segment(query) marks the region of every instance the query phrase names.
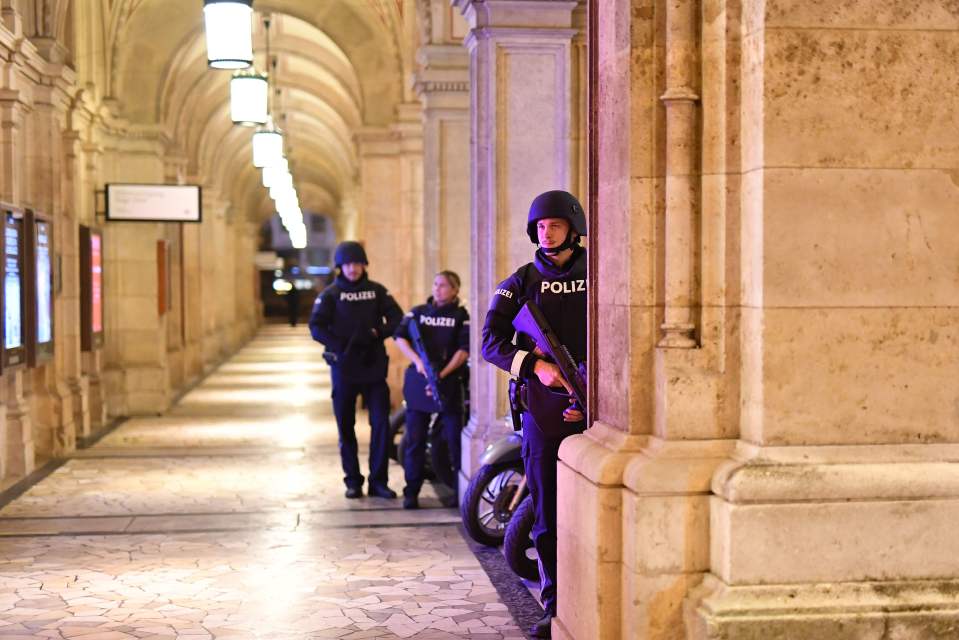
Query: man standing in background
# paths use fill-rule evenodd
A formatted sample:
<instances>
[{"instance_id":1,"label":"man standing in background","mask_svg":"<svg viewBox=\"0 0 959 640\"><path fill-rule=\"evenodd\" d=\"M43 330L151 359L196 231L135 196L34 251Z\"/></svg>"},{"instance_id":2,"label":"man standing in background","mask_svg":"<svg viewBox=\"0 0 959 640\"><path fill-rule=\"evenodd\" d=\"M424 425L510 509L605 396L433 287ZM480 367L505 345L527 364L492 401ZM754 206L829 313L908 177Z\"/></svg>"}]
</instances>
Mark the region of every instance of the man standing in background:
<instances>
[{"instance_id":1,"label":"man standing in background","mask_svg":"<svg viewBox=\"0 0 959 640\"><path fill-rule=\"evenodd\" d=\"M368 261L364 248L357 242L347 241L339 244L335 252L335 265L339 271L334 282L316 298L309 322L312 337L325 346L324 358L331 367L333 408L339 433L339 446L347 499L362 498L364 477L360 472L355 427L356 400L361 394L368 408L371 430L368 487L369 495L395 500L397 494L388 487L388 453L390 438L389 420L390 402L387 380L388 358L383 341L392 335L403 318L403 312L384 286L369 279L367 272Z\"/></svg>"}]
</instances>

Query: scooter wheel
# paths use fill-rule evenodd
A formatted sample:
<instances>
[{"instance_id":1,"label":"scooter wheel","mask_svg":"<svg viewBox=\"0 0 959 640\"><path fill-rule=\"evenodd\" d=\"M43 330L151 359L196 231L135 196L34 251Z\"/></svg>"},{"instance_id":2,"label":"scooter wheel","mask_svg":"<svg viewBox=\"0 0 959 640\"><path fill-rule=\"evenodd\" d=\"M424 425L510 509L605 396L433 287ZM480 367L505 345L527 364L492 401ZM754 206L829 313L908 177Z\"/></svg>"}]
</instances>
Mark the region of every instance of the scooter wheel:
<instances>
[{"instance_id":1,"label":"scooter wheel","mask_svg":"<svg viewBox=\"0 0 959 640\"><path fill-rule=\"evenodd\" d=\"M531 533L535 519L535 512L532 498L527 496L517 508L507 527L503 545L503 552L508 565L519 577L532 581L540 581L538 562L532 554L535 553Z\"/></svg>"},{"instance_id":2,"label":"scooter wheel","mask_svg":"<svg viewBox=\"0 0 959 640\"><path fill-rule=\"evenodd\" d=\"M464 493L460 508L463 525L470 537L478 543L489 546L498 546L504 539L507 524L513 515L507 508L524 478L524 470L521 460L515 462L495 465L491 464L483 465L472 477Z\"/></svg>"}]
</instances>

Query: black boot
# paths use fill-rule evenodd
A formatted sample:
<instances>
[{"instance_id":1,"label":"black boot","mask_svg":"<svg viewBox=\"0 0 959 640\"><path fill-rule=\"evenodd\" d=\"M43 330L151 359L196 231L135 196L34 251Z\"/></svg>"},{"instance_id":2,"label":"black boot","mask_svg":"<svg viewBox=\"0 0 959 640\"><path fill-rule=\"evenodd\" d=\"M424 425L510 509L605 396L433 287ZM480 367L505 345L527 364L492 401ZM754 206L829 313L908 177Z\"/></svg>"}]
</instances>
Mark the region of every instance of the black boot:
<instances>
[{"instance_id":1,"label":"black boot","mask_svg":"<svg viewBox=\"0 0 959 640\"><path fill-rule=\"evenodd\" d=\"M530 635L535 638L551 638L551 622L553 618L553 614L547 611L541 619L531 626L530 631Z\"/></svg>"},{"instance_id":2,"label":"black boot","mask_svg":"<svg viewBox=\"0 0 959 640\"><path fill-rule=\"evenodd\" d=\"M354 499L361 498L363 495L362 487L347 487L345 494L345 497L349 499Z\"/></svg>"},{"instance_id":3,"label":"black boot","mask_svg":"<svg viewBox=\"0 0 959 640\"><path fill-rule=\"evenodd\" d=\"M372 485L369 489L369 495L372 496L389 499L395 499L398 495L386 485Z\"/></svg>"},{"instance_id":4,"label":"black boot","mask_svg":"<svg viewBox=\"0 0 959 640\"><path fill-rule=\"evenodd\" d=\"M418 509L419 507L418 496L414 495L405 495L403 502L403 509Z\"/></svg>"}]
</instances>

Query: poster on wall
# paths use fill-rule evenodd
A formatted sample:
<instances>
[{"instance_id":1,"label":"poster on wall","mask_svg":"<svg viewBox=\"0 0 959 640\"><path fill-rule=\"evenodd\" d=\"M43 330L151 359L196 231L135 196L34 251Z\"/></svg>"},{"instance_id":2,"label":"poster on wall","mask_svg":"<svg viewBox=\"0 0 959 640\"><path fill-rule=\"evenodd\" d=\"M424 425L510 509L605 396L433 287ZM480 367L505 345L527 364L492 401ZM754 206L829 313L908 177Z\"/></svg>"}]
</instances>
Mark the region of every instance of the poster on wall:
<instances>
[{"instance_id":1,"label":"poster on wall","mask_svg":"<svg viewBox=\"0 0 959 640\"><path fill-rule=\"evenodd\" d=\"M29 275L31 290L25 298L32 301L29 311L28 352L28 361L31 366L52 359L54 350L53 242L52 223L49 217L39 212L28 210L26 224L28 232L26 246L26 257L32 271Z\"/></svg>"},{"instance_id":2,"label":"poster on wall","mask_svg":"<svg viewBox=\"0 0 959 640\"><path fill-rule=\"evenodd\" d=\"M25 361L24 336L23 237L23 211L10 207L4 207L4 250L2 263L3 279L3 301L4 305L3 322L4 347L3 354L3 363L5 367L20 365Z\"/></svg>"},{"instance_id":3,"label":"poster on wall","mask_svg":"<svg viewBox=\"0 0 959 640\"><path fill-rule=\"evenodd\" d=\"M90 236L90 251L91 263L90 267L91 289L92 333L102 336L103 328L103 278L102 255L102 239L99 233L92 232Z\"/></svg>"},{"instance_id":4,"label":"poster on wall","mask_svg":"<svg viewBox=\"0 0 959 640\"><path fill-rule=\"evenodd\" d=\"M103 291L103 238L99 230L80 225L80 274L81 296L81 350L90 351L100 348L103 342L104 320Z\"/></svg>"}]
</instances>

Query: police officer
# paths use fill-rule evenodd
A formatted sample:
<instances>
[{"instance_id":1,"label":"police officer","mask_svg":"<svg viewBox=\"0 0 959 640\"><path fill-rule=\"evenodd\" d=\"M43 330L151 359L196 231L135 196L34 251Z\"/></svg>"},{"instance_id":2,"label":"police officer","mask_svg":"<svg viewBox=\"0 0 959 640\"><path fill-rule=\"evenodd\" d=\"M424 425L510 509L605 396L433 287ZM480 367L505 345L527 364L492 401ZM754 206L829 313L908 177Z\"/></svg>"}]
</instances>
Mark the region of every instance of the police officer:
<instances>
[{"instance_id":1,"label":"police officer","mask_svg":"<svg viewBox=\"0 0 959 640\"><path fill-rule=\"evenodd\" d=\"M522 452L530 494L534 502L536 516L532 534L540 560L541 590L545 614L530 630L531 636L550 638L551 621L556 613L556 518L558 450L563 439L585 429L585 416L571 399L571 389L556 365L545 358L528 337L519 334L514 345L512 320L528 300L539 306L550 326L578 364L585 362L587 344L586 251L578 242L586 233L586 216L577 198L564 191L549 191L535 198L529 210L527 232L532 243L540 245L532 262L522 267L498 286L492 297L482 334L483 355L486 360L519 378L526 386L526 406L522 415L523 433Z\"/></svg>"},{"instance_id":2,"label":"police officer","mask_svg":"<svg viewBox=\"0 0 959 640\"><path fill-rule=\"evenodd\" d=\"M388 487L389 412L390 408L389 389L386 382L388 363L384 340L392 335L402 319L402 311L385 287L369 279L366 270L368 263L365 251L360 243L347 241L339 244L335 251L335 263L339 271L334 281L316 298L309 323L313 338L327 347L323 357L331 366L333 407L339 434L339 445L347 498L361 498L364 478L359 468L355 422L356 397L362 394L368 408L371 430L369 462L369 495L395 499L397 494Z\"/></svg>"},{"instance_id":3,"label":"police officer","mask_svg":"<svg viewBox=\"0 0 959 640\"><path fill-rule=\"evenodd\" d=\"M463 395L462 372L469 354L469 316L467 310L461 306L458 297L460 278L454 271L442 271L433 278L432 295L425 304L413 308L404 318L396 332L395 339L399 349L412 361L405 374L403 393L406 404L406 435L403 461L406 481L403 506L407 509L419 508L418 495L423 483L425 454L431 414L438 413L453 469L458 470L460 458L460 434L463 423ZM443 406L443 411L429 391L423 360L412 344L409 328L410 322L416 322L430 361L436 369Z\"/></svg>"}]
</instances>

